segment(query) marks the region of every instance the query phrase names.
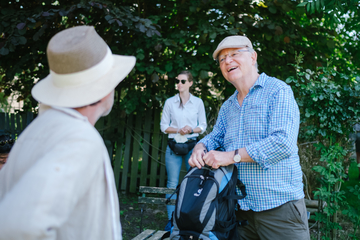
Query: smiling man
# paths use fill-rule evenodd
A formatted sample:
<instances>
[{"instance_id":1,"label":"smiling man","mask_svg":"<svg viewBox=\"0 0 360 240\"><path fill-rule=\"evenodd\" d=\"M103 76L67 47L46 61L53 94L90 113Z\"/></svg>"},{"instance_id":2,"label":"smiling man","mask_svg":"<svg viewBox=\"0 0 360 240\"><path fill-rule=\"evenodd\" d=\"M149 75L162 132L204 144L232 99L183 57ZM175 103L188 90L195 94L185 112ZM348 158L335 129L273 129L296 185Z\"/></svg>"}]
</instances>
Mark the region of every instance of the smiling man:
<instances>
[{"instance_id":1,"label":"smiling man","mask_svg":"<svg viewBox=\"0 0 360 240\"><path fill-rule=\"evenodd\" d=\"M303 188L301 167L299 161L297 142L300 120L298 107L290 87L282 81L266 75L265 73L259 74L257 64L257 54L254 50L249 39L243 36L229 36L221 41L213 54L213 58L219 62L221 71L225 79L235 86L236 91L221 107L216 124L211 133L203 138L195 147L189 161L190 166L201 168L206 164L214 168L235 164L238 169L238 178L245 184L247 191L247 197L239 201L240 209L236 210L237 220L248 220L249 225L237 227L241 239L286 239L299 240L310 239ZM215 150L219 148L224 148L222 152Z\"/></svg>"}]
</instances>

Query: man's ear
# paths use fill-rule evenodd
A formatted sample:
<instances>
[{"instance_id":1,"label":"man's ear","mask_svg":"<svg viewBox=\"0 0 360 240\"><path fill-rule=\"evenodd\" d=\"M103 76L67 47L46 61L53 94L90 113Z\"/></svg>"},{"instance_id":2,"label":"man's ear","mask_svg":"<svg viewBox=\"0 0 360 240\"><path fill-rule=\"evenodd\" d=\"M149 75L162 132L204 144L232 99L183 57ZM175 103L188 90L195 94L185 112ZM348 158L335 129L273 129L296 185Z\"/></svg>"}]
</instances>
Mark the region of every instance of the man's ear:
<instances>
[{"instance_id":1,"label":"man's ear","mask_svg":"<svg viewBox=\"0 0 360 240\"><path fill-rule=\"evenodd\" d=\"M257 52L255 51L253 51L251 56L252 60L252 65L255 65L257 61Z\"/></svg>"}]
</instances>

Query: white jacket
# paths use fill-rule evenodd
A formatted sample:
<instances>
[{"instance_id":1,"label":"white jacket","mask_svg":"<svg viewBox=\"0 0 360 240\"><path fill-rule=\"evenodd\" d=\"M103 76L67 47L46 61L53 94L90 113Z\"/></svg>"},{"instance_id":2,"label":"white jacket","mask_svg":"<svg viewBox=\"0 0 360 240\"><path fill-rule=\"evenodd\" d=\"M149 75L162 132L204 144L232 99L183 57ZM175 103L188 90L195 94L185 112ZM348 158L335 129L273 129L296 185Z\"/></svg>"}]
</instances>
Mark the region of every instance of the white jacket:
<instances>
[{"instance_id":1,"label":"white jacket","mask_svg":"<svg viewBox=\"0 0 360 240\"><path fill-rule=\"evenodd\" d=\"M72 109L64 108L51 108L40 115L23 131L12 149L7 162L0 172L0 240L42 239L73 240L94 240L121 239L121 230L118 198L114 182L114 178L106 148L100 135L84 116Z\"/></svg>"}]
</instances>

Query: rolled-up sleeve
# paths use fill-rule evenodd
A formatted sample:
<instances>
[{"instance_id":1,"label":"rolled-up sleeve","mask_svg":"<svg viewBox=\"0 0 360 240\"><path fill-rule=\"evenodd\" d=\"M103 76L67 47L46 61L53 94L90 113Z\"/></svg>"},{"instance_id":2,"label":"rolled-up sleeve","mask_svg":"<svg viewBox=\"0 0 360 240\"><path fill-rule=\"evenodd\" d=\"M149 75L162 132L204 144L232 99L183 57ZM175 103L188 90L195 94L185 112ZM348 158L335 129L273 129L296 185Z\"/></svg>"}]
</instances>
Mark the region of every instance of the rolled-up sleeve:
<instances>
[{"instance_id":1,"label":"rolled-up sleeve","mask_svg":"<svg viewBox=\"0 0 360 240\"><path fill-rule=\"evenodd\" d=\"M171 114L170 104L168 100L166 100L165 103L162 113L160 125L160 128L163 133L168 134L164 131L170 126L170 122Z\"/></svg>"},{"instance_id":2,"label":"rolled-up sleeve","mask_svg":"<svg viewBox=\"0 0 360 240\"><path fill-rule=\"evenodd\" d=\"M205 109L203 101L200 98L200 102L198 112L198 126L201 130L201 134L205 132L207 128L207 123Z\"/></svg>"},{"instance_id":3,"label":"rolled-up sleeve","mask_svg":"<svg viewBox=\"0 0 360 240\"><path fill-rule=\"evenodd\" d=\"M224 142L224 136L226 132L225 126L225 122L226 120L224 110L224 106L222 106L219 112L218 118L216 123L211 133L207 135L199 141L205 145L208 151L218 149L218 148L223 146Z\"/></svg>"},{"instance_id":4,"label":"rolled-up sleeve","mask_svg":"<svg viewBox=\"0 0 360 240\"><path fill-rule=\"evenodd\" d=\"M287 86L279 90L274 96L270 105L271 106L269 116L269 132L268 136L260 141L247 145L246 149L250 157L259 164L262 168L266 169L276 164L281 160L289 158L291 154L298 151L296 143L299 129L299 125L300 119L298 106L294 98L291 88Z\"/></svg>"}]
</instances>

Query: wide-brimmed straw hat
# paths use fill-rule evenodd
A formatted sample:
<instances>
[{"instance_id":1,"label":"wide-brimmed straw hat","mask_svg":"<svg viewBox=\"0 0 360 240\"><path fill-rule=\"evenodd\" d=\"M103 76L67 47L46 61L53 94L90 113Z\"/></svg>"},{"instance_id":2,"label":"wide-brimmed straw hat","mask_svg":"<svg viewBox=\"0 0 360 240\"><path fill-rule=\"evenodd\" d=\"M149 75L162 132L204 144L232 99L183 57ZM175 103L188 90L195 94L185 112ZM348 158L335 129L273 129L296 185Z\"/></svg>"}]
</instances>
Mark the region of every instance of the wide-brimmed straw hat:
<instances>
[{"instance_id":1,"label":"wide-brimmed straw hat","mask_svg":"<svg viewBox=\"0 0 360 240\"><path fill-rule=\"evenodd\" d=\"M39 102L47 105L73 108L85 106L94 103L98 101L107 95L125 78L135 65L136 59L134 56L125 56L113 54L108 46L105 42L96 32L93 26L78 26L61 31L52 37L47 47L47 56L50 69L50 74L45 78L37 83L32 89L32 96Z\"/></svg>"},{"instance_id":2,"label":"wide-brimmed straw hat","mask_svg":"<svg viewBox=\"0 0 360 240\"><path fill-rule=\"evenodd\" d=\"M251 41L246 37L244 36L229 36L225 38L224 38L219 44L213 54L213 59L216 60L218 56L218 55L223 49L232 48L239 48L246 47L253 48Z\"/></svg>"}]
</instances>

